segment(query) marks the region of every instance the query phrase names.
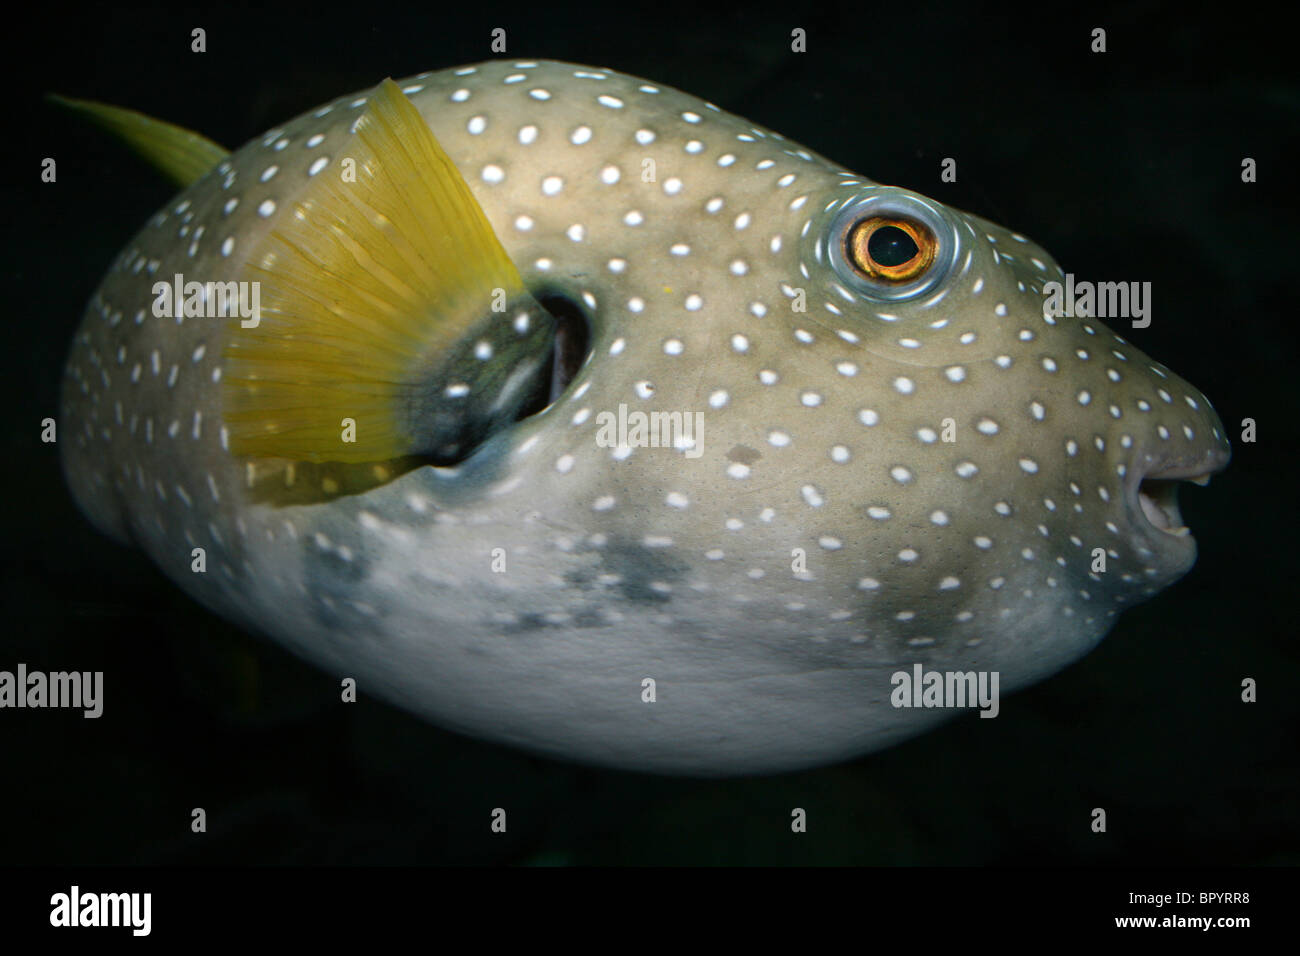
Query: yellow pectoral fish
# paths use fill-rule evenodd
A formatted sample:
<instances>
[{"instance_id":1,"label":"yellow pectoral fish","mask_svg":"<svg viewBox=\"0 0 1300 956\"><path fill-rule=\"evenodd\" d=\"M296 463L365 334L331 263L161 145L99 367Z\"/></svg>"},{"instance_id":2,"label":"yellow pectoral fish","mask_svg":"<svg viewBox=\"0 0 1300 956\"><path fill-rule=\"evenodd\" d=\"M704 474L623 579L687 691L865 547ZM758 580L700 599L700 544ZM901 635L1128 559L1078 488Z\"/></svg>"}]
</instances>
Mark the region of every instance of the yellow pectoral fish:
<instances>
[{"instance_id":1,"label":"yellow pectoral fish","mask_svg":"<svg viewBox=\"0 0 1300 956\"><path fill-rule=\"evenodd\" d=\"M423 75L329 103L228 154L210 142L124 110L77 103L158 160L186 187L126 247L91 300L67 365L63 394L63 468L79 505L105 533L139 545L194 598L372 692L449 728L561 757L626 768L703 776L778 771L842 760L911 737L962 707L933 705L931 675L1007 692L1047 676L1094 647L1124 607L1154 594L1190 569L1196 548L1177 512L1175 481L1203 481L1230 456L1219 420L1202 394L1091 318L1064 318L1045 308L1046 286L1064 275L1048 254L1025 237L902 188L878 185L695 97L607 70L553 62L495 62Z\"/></svg>"}]
</instances>

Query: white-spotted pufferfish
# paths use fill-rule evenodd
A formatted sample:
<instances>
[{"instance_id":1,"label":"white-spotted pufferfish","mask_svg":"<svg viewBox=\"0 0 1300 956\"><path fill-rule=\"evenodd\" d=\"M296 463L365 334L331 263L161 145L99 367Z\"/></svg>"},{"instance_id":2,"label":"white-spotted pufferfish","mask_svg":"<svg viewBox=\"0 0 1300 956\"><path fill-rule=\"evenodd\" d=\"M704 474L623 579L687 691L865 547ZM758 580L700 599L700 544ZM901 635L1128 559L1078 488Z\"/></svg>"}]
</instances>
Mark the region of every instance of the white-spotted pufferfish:
<instances>
[{"instance_id":1,"label":"white-spotted pufferfish","mask_svg":"<svg viewBox=\"0 0 1300 956\"><path fill-rule=\"evenodd\" d=\"M331 102L229 153L202 138L124 111L88 106L188 184L126 247L91 300L68 361L63 393L63 468L80 507L108 535L138 545L195 599L372 693L464 733L593 764L698 776L780 771L850 758L912 736L955 711L893 706L897 672L996 672L1005 691L1042 679L1093 648L1121 611L1184 575L1196 553L1175 505L1175 480L1203 481L1230 457L1219 419L1202 394L1091 318L1056 318L1045 310L1044 284L1063 277L1052 257L1023 236L905 189L877 184L688 94L606 70L553 62L494 62L422 75Z\"/></svg>"}]
</instances>

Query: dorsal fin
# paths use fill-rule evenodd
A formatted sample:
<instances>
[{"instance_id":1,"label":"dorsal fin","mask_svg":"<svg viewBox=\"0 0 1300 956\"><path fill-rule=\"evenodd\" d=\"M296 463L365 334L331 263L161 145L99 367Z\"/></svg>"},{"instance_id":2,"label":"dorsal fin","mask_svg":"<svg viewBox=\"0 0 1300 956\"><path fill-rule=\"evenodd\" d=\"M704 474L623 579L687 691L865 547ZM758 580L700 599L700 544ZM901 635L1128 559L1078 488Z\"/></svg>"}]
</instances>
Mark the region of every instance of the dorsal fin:
<instances>
[{"instance_id":1,"label":"dorsal fin","mask_svg":"<svg viewBox=\"0 0 1300 956\"><path fill-rule=\"evenodd\" d=\"M197 133L150 117L138 112L93 101L48 94L49 99L69 109L86 115L98 125L112 132L181 187L189 186L230 154L226 149Z\"/></svg>"},{"instance_id":2,"label":"dorsal fin","mask_svg":"<svg viewBox=\"0 0 1300 956\"><path fill-rule=\"evenodd\" d=\"M550 356L553 320L530 296L469 187L413 104L390 79L370 94L368 106L337 159L282 208L272 230L248 258L242 279L260 284L260 316L255 326L232 321L226 337L223 402L231 452L242 457L317 463L385 463L419 454L446 461L468 450L501 425L513 421ZM354 178L345 178L342 159L350 160Z\"/></svg>"}]
</instances>

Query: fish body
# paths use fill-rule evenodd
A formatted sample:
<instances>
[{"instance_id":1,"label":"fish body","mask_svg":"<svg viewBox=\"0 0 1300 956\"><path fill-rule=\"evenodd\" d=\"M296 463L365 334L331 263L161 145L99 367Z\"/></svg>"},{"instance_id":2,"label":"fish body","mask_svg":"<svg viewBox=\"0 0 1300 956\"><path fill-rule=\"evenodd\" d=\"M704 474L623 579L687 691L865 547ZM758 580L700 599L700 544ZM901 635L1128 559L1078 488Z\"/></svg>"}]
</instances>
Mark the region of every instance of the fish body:
<instances>
[{"instance_id":1,"label":"fish body","mask_svg":"<svg viewBox=\"0 0 1300 956\"><path fill-rule=\"evenodd\" d=\"M846 759L915 735L954 711L896 706L894 674L913 670L997 672L1003 692L1040 680L1091 650L1124 608L1154 594L1190 569L1196 548L1178 516L1172 482L1203 479L1229 459L1222 427L1205 396L1093 319L1046 315L1044 284L1065 278L1048 253L1023 236L905 189L879 185L686 93L607 70L553 62L495 62L412 77L397 85L455 166L524 286L512 318L561 299L582 317L584 359L553 378L539 411L519 399L491 418L492 394L543 376L552 325L533 325L516 351L482 347L481 329L452 346L466 353L431 382L483 374L482 413L459 456L422 446L398 468L355 456L347 467L374 471L360 486L339 488L327 453L272 455L236 419L257 423L259 385L276 358L241 358L267 341L232 318L154 316L155 284L177 276L222 283L275 272L274 243L322 207L318 183L352 154L376 93L346 96L256 138L181 192L125 248L90 303L66 369L62 423L65 474L80 506L104 532L142 547L182 588L219 614L267 634L307 659L445 727L551 755L609 766L697 775L776 772ZM333 411L330 381L312 386Z\"/></svg>"}]
</instances>

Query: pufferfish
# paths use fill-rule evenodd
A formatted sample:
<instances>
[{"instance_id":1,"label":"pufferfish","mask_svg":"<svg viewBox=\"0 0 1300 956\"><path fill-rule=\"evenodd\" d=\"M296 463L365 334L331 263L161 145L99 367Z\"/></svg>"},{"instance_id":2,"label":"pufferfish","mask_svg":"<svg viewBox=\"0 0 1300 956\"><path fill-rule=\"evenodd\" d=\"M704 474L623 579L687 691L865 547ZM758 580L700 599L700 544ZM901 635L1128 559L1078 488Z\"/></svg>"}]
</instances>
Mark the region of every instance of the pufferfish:
<instances>
[{"instance_id":1,"label":"pufferfish","mask_svg":"<svg viewBox=\"0 0 1300 956\"><path fill-rule=\"evenodd\" d=\"M330 102L228 153L211 142L123 110L88 107L156 157L186 187L125 247L90 302L65 370L60 444L66 477L82 510L109 536L138 546L198 602L376 695L459 732L578 762L662 773L707 776L778 772L839 761L893 744L933 726L956 709L899 706L896 675L914 670L997 675L1005 692L1039 681L1094 648L1124 608L1156 593L1190 569L1196 550L1175 504L1178 480L1204 482L1230 458L1221 424L1204 395L1092 318L1054 315L1044 288L1064 272L1027 237L904 188L878 184L689 94L605 69L542 61L493 62L421 75Z\"/></svg>"}]
</instances>

